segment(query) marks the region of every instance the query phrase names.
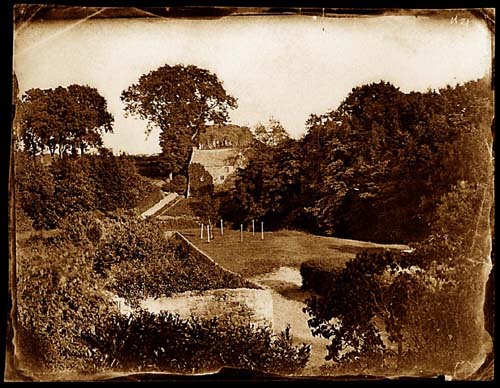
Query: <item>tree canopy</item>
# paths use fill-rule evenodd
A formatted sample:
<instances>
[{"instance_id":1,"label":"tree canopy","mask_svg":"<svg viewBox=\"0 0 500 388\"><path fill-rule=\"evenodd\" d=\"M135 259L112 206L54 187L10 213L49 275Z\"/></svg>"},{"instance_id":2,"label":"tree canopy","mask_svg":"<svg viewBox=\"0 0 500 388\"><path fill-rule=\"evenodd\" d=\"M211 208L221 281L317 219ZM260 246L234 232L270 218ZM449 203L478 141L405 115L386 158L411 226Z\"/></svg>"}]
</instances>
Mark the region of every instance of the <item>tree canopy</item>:
<instances>
[{"instance_id":1,"label":"tree canopy","mask_svg":"<svg viewBox=\"0 0 500 388\"><path fill-rule=\"evenodd\" d=\"M415 241L425 238L433 221L433 212L443 195L460 181L486 180L487 170L483 161L473 155L489 150L486 140L490 139L491 91L484 79L436 91L404 93L389 83L382 82L356 87L337 108L321 115L311 115L307 123L308 130L304 137L295 143L288 140L278 142L270 140L272 131L260 124L255 129L255 137L260 141L247 154L247 167L239 172L240 177L234 202L246 208L238 210L239 218L262 216L281 206L282 195L272 195L263 203L264 196L278 189L286 193L288 214L280 213L280 227L295 227L321 234L383 242L396 242ZM286 155L290 156L286 166L282 164ZM293 177L285 175L293 171Z\"/></svg>"},{"instance_id":2,"label":"tree canopy","mask_svg":"<svg viewBox=\"0 0 500 388\"><path fill-rule=\"evenodd\" d=\"M148 125L145 132L149 133L154 127L160 128L160 145L165 156L170 155L168 161L171 165L171 173L182 173L187 176L187 170L193 146L198 145L198 137L205 129L208 124L225 124L228 120L229 110L237 107L236 99L228 94L223 87L222 83L215 74L205 69L192 65L185 66L180 64L173 66L167 64L159 68L141 76L138 81L122 92L121 99L124 103L126 112L147 121Z\"/></svg>"},{"instance_id":3,"label":"tree canopy","mask_svg":"<svg viewBox=\"0 0 500 388\"><path fill-rule=\"evenodd\" d=\"M112 132L113 116L108 112L106 100L99 93L97 89L87 86L73 84L67 87L58 87L54 89L30 89L22 97L22 102L18 112L19 118L17 122L20 128L20 138L26 151L33 155L44 152L47 148L52 156L58 151L60 157L69 152L76 154L78 150L83 154L88 148L96 148L102 146L102 134L106 132Z\"/></svg>"},{"instance_id":4,"label":"tree canopy","mask_svg":"<svg viewBox=\"0 0 500 388\"><path fill-rule=\"evenodd\" d=\"M259 122L253 129L253 133L255 138L262 143L271 146L276 146L288 139L290 139L290 137L279 120L275 119L274 117L270 117L268 121L265 125Z\"/></svg>"}]
</instances>

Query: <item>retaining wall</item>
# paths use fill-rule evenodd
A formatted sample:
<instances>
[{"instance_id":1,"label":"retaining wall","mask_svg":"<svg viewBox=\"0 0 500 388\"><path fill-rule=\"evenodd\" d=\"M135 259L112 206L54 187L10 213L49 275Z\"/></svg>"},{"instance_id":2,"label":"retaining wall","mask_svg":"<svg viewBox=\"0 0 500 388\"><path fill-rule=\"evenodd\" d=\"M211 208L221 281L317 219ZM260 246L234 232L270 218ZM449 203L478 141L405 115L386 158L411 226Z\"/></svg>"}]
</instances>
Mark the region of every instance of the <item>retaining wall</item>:
<instances>
[{"instance_id":1,"label":"retaining wall","mask_svg":"<svg viewBox=\"0 0 500 388\"><path fill-rule=\"evenodd\" d=\"M182 246L185 251L190 254L194 256L197 260L209 263L221 269L222 271L233 274L234 276L241 277L241 275L237 273L227 269L221 266L216 262L209 256L197 247L179 232L175 231L176 232L166 232L166 236L177 240ZM246 281L259 290L263 288L261 286L248 280Z\"/></svg>"},{"instance_id":2,"label":"retaining wall","mask_svg":"<svg viewBox=\"0 0 500 388\"><path fill-rule=\"evenodd\" d=\"M154 313L162 311L178 314L182 318L188 318L192 316L200 318L209 319L216 317L222 320L229 320L234 323L240 323L244 324L251 323L257 326L273 326L273 300L271 292L252 282L248 282L252 284L257 288L218 289L203 291L190 291L156 299L150 298L143 300L140 304L142 308ZM209 262L227 272L240 277L240 275L222 267L178 232L167 232L166 237L177 240L188 253L195 256L197 260ZM115 301L123 314L130 314L133 310L126 305L123 299L115 297Z\"/></svg>"},{"instance_id":3,"label":"retaining wall","mask_svg":"<svg viewBox=\"0 0 500 388\"><path fill-rule=\"evenodd\" d=\"M268 326L272 327L273 321L273 303L270 291L244 288L237 289L219 289L200 292L201 291L192 291L171 295L173 296L154 299L150 298L141 302L141 307L151 312L156 313L163 311L179 314L180 317L187 318L194 316L199 318L210 319L216 317L221 320L226 320L235 323L239 323L246 324L251 323L257 326Z\"/></svg>"}]
</instances>

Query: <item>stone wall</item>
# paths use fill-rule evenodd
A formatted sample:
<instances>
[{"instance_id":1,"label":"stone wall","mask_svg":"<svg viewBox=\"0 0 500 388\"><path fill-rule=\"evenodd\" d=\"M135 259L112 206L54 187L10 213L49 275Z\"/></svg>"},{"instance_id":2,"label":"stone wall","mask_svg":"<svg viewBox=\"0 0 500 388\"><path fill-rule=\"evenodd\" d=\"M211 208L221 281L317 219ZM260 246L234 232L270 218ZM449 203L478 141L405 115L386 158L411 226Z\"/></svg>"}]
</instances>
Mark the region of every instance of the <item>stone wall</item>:
<instances>
[{"instance_id":1,"label":"stone wall","mask_svg":"<svg viewBox=\"0 0 500 388\"><path fill-rule=\"evenodd\" d=\"M195 317L209 319L216 317L222 320L230 320L234 323L251 323L257 326L266 326L273 327L273 300L271 292L254 283L256 288L219 289L203 291L190 291L171 295L170 297L148 298L140 303L141 308L154 313L165 311L176 314L183 318ZM184 249L201 261L207 261L223 270L236 276L241 276L224 268L195 246L181 234L177 232L167 232L166 237L175 239L181 243ZM114 300L117 304L122 314L129 314L133 311L122 298L115 297Z\"/></svg>"},{"instance_id":2,"label":"stone wall","mask_svg":"<svg viewBox=\"0 0 500 388\"><path fill-rule=\"evenodd\" d=\"M169 232L166 236L170 238L176 239L182 246L184 250L195 257L200 261L209 262L210 264L220 268L224 271L233 275L237 277L241 277L241 275L236 273L221 266L216 262L209 256L198 248L179 232L175 231L176 232ZM262 287L253 282L246 280L252 284L255 288L262 289Z\"/></svg>"},{"instance_id":3,"label":"stone wall","mask_svg":"<svg viewBox=\"0 0 500 388\"><path fill-rule=\"evenodd\" d=\"M238 289L221 289L205 291L191 291L157 299L150 298L141 302L141 307L151 312L156 313L163 311L179 314L183 318L188 318L194 316L199 318L210 319L216 317L222 320L230 320L234 323L251 323L257 326L268 326L272 327L273 321L273 304L271 292L267 290L240 288Z\"/></svg>"}]
</instances>

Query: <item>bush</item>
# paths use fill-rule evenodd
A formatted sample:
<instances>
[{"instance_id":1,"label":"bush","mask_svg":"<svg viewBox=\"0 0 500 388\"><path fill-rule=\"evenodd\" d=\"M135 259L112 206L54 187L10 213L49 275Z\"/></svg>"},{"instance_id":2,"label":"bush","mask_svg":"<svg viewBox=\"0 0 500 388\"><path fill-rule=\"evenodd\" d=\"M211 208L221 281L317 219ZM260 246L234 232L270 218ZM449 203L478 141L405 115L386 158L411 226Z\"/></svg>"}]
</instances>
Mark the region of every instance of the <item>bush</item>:
<instances>
[{"instance_id":1,"label":"bush","mask_svg":"<svg viewBox=\"0 0 500 388\"><path fill-rule=\"evenodd\" d=\"M164 184L162 188L164 191L169 192L175 192L179 194L180 195L184 195L187 187L187 180L185 176L181 175L176 175L171 181Z\"/></svg>"},{"instance_id":2,"label":"bush","mask_svg":"<svg viewBox=\"0 0 500 388\"><path fill-rule=\"evenodd\" d=\"M310 346L305 345L294 347L288 329L278 335L274 335L271 329L267 327L262 328L249 325L223 323L216 318L210 320L194 318L184 320L175 315L164 312L157 315L146 311L138 311L129 317L125 316L112 316L101 324L95 333L86 332L85 338L98 349L109 366L124 370L154 371L186 373L203 373L216 371L224 366L249 369L274 373L289 374L297 373L305 366L309 358Z\"/></svg>"},{"instance_id":3,"label":"bush","mask_svg":"<svg viewBox=\"0 0 500 388\"><path fill-rule=\"evenodd\" d=\"M112 225L108 231L109 238L105 239L97 248L94 258L94 270L108 278L108 288L119 296L124 298L133 305L137 305L139 300L151 297L169 296L173 293L195 290L205 290L221 288L256 288L252 284L239 276L226 271L210 262L198 258L186 250L183 244L174 238L169 240L161 232L161 223L155 221L130 219L125 218L122 222L118 222Z\"/></svg>"},{"instance_id":4,"label":"bush","mask_svg":"<svg viewBox=\"0 0 500 388\"><path fill-rule=\"evenodd\" d=\"M83 241L89 242L96 246L103 236L104 232L103 220L105 216L102 212L95 211L93 212L76 212L70 214L60 221L60 227L64 232L67 238L74 243L80 243Z\"/></svg>"},{"instance_id":5,"label":"bush","mask_svg":"<svg viewBox=\"0 0 500 388\"><path fill-rule=\"evenodd\" d=\"M29 218L25 211L24 210L21 206L16 206L15 213L15 227L16 233L20 233L32 231L33 229L33 220Z\"/></svg>"},{"instance_id":6,"label":"bush","mask_svg":"<svg viewBox=\"0 0 500 388\"><path fill-rule=\"evenodd\" d=\"M330 260L325 260L316 259L306 261L301 264L300 271L302 278L302 289L315 292L319 294L325 294L328 290L330 286L340 274L341 270L336 263L334 263Z\"/></svg>"},{"instance_id":7,"label":"bush","mask_svg":"<svg viewBox=\"0 0 500 388\"><path fill-rule=\"evenodd\" d=\"M17 302L16 351L28 370L42 372L68 370L99 370L102 366L98 352L89 345L82 337L82 333L94 330L96 324L113 313L115 308L109 302L109 295L103 291L102 283L92 270L90 256L92 247L87 245L76 246L62 238L47 238L33 237L19 245L17 255Z\"/></svg>"},{"instance_id":8,"label":"bush","mask_svg":"<svg viewBox=\"0 0 500 388\"><path fill-rule=\"evenodd\" d=\"M156 199L161 197L160 190L136 172L134 163L126 156L115 156L109 151L102 149L99 155L86 155L75 158L52 158L52 163L48 168L37 158L31 158L22 152L15 152L16 196L16 206L20 207L33 222L33 226L37 229L50 229L59 227L62 219L71 213L97 210L107 212L119 209L132 209L138 206L146 206Z\"/></svg>"},{"instance_id":9,"label":"bush","mask_svg":"<svg viewBox=\"0 0 500 388\"><path fill-rule=\"evenodd\" d=\"M57 227L60 217L58 208L58 204L54 202L55 189L56 185L53 176L45 166L38 159L30 158L23 152L15 152L15 195L16 207L21 208L28 218L32 220L34 229L48 229Z\"/></svg>"}]
</instances>

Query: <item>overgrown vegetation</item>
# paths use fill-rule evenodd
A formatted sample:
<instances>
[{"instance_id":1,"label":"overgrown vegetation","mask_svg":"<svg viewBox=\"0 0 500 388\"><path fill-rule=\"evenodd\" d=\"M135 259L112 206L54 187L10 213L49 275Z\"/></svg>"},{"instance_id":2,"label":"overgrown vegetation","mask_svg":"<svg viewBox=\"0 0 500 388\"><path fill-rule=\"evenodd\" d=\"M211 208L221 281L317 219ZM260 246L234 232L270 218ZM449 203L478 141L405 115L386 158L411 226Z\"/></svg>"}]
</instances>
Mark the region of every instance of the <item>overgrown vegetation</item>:
<instances>
[{"instance_id":1,"label":"overgrown vegetation","mask_svg":"<svg viewBox=\"0 0 500 388\"><path fill-rule=\"evenodd\" d=\"M159 370L163 372L202 372L215 370L223 366L238 367L270 372L296 373L306 365L310 350L308 346L294 346L287 331L276 336L269 328L259 328L248 325L222 323L217 320L185 319L163 313L158 315L138 310L130 316L121 315L110 299L116 293L136 301L145 295L141 286L147 285L150 296L165 295L175 291L224 287L251 287L244 280L215 267L194 260L179 246L165 239L158 231L159 225L143 221L135 221L129 216L125 215L110 219L98 214L83 213L65 222L64 230L52 237L37 236L17 241L17 314L16 341L19 358L29 370L38 373L65 371L88 373L94 371L124 370L131 371ZM94 269L99 262L114 256L113 263L107 262L108 268L104 276Z\"/></svg>"},{"instance_id":2,"label":"overgrown vegetation","mask_svg":"<svg viewBox=\"0 0 500 388\"><path fill-rule=\"evenodd\" d=\"M383 82L355 87L337 109L321 115L309 117L307 134L298 141L291 139L279 142L259 142L248 155L247 167L240 170L235 189L221 199L221 215L236 224L253 219L263 220L272 228L292 227L326 235L371 241L400 243L421 240L426 237L441 197L460 181L469 181L485 174L480 155L488 155L492 112L492 94L488 80L484 79L436 91L404 93L392 85Z\"/></svg>"},{"instance_id":3,"label":"overgrown vegetation","mask_svg":"<svg viewBox=\"0 0 500 388\"><path fill-rule=\"evenodd\" d=\"M314 334L330 339L328 360L333 361L330 372L338 374L354 370L377 374L391 372L408 374L435 373L466 377L481 362L488 339L484 330L483 305L490 250L489 239L489 223L492 200L492 188L490 182L478 180L475 184L462 182L442 197L435 212L436 218L426 239L413 245L414 251L405 253L385 252L359 254L341 271L331 275L330 281L320 290L319 295L309 300L306 310L313 317L309 322ZM492 171L484 159L485 177Z\"/></svg>"},{"instance_id":4,"label":"overgrown vegetation","mask_svg":"<svg viewBox=\"0 0 500 388\"><path fill-rule=\"evenodd\" d=\"M238 276L228 272L210 262L201 260L189 252L184 245L175 239L168 239L161 233L162 227L160 222L138 220L131 217L122 217L108 225L107 233L110 237L99 244L96 249L93 261L93 267L95 271L106 279L108 288L117 295L126 299L129 303L136 305L141 300L151 297L156 298L192 290L205 290L223 288L256 288L253 284Z\"/></svg>"},{"instance_id":5,"label":"overgrown vegetation","mask_svg":"<svg viewBox=\"0 0 500 388\"><path fill-rule=\"evenodd\" d=\"M296 347L292 345L292 339L287 329L278 335L268 328L255 327L250 324L222 322L216 318L209 320L192 317L186 320L164 312L156 315L145 311L140 311L132 316L112 316L103 324L104 330L100 329L84 337L104 355L102 363L120 370L128 370L197 373L216 371L225 366L283 374L294 374L301 370L308 361L310 347L306 345Z\"/></svg>"},{"instance_id":6,"label":"overgrown vegetation","mask_svg":"<svg viewBox=\"0 0 500 388\"><path fill-rule=\"evenodd\" d=\"M105 149L101 149L99 155L85 155L74 158L66 157L62 158L56 157L52 158L50 165L45 165L39 157L31 157L23 152L15 152L16 194L16 206L21 217L26 216L30 219L36 229L49 229L58 227L62 219L74 212L96 211L111 212L120 209L124 210L137 208L142 209L151 203L154 198L160 195L159 188L154 186L145 178L138 174L132 161L125 155L115 156Z\"/></svg>"}]
</instances>

